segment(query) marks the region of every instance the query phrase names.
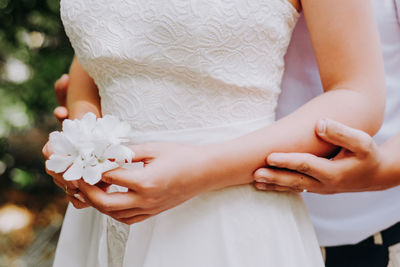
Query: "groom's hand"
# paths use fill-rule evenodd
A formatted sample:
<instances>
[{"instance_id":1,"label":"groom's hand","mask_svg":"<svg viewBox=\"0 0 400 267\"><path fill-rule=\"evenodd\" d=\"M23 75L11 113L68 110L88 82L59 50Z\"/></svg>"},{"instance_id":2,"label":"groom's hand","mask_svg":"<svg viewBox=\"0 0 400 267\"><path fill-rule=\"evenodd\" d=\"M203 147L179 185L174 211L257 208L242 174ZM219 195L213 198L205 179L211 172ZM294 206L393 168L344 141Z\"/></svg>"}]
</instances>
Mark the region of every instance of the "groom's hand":
<instances>
[{"instance_id":1,"label":"groom's hand","mask_svg":"<svg viewBox=\"0 0 400 267\"><path fill-rule=\"evenodd\" d=\"M338 155L331 159L320 158L311 154L301 153L273 153L268 156L267 161L270 167L258 169L254 175L255 185L259 190L274 191L279 191L310 192L322 194L328 194L348 192L356 192L378 190L383 188L379 181L379 175L381 164L381 155L378 147L369 135L359 130L353 129L332 120L320 120L316 128L316 134L322 139L327 142L338 146L342 148Z\"/></svg>"},{"instance_id":2,"label":"groom's hand","mask_svg":"<svg viewBox=\"0 0 400 267\"><path fill-rule=\"evenodd\" d=\"M69 81L69 76L68 74L64 74L55 82L54 87L55 92L59 106L54 109L54 114L57 119L61 122L69 116L68 111L66 107L66 98L68 89Z\"/></svg>"}]
</instances>

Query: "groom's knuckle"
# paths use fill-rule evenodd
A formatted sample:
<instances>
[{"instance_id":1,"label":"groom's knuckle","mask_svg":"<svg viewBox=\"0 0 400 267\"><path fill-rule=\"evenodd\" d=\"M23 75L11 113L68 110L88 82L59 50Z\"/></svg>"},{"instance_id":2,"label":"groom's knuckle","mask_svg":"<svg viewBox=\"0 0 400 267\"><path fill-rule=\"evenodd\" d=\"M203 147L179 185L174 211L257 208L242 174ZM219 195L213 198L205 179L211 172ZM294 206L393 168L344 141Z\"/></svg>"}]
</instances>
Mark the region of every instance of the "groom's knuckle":
<instances>
[{"instance_id":1,"label":"groom's knuckle","mask_svg":"<svg viewBox=\"0 0 400 267\"><path fill-rule=\"evenodd\" d=\"M279 180L280 176L275 175L275 173L272 175L268 176L267 181L269 184L277 184L275 183L279 182L280 178Z\"/></svg>"},{"instance_id":2,"label":"groom's knuckle","mask_svg":"<svg viewBox=\"0 0 400 267\"><path fill-rule=\"evenodd\" d=\"M294 188L296 190L302 190L304 178L303 176L299 176L297 180L296 178L292 183L292 188Z\"/></svg>"},{"instance_id":3,"label":"groom's knuckle","mask_svg":"<svg viewBox=\"0 0 400 267\"><path fill-rule=\"evenodd\" d=\"M299 172L304 173L306 173L310 171L310 164L309 166L308 162L304 161L301 161L298 165L296 170Z\"/></svg>"},{"instance_id":4,"label":"groom's knuckle","mask_svg":"<svg viewBox=\"0 0 400 267\"><path fill-rule=\"evenodd\" d=\"M373 139L368 136L369 137L363 137L359 142L359 147L361 156L365 156L365 157L369 155L374 148L375 144L373 140Z\"/></svg>"},{"instance_id":5,"label":"groom's knuckle","mask_svg":"<svg viewBox=\"0 0 400 267\"><path fill-rule=\"evenodd\" d=\"M344 174L340 172L338 172L334 175L330 174L328 180L326 180L328 184L331 188L336 188L340 187L343 183L345 179L346 179Z\"/></svg>"},{"instance_id":6,"label":"groom's knuckle","mask_svg":"<svg viewBox=\"0 0 400 267\"><path fill-rule=\"evenodd\" d=\"M157 197L148 197L147 199L146 197L146 202L145 204L147 208L153 208L158 206L160 201L159 202L159 198Z\"/></svg>"}]
</instances>

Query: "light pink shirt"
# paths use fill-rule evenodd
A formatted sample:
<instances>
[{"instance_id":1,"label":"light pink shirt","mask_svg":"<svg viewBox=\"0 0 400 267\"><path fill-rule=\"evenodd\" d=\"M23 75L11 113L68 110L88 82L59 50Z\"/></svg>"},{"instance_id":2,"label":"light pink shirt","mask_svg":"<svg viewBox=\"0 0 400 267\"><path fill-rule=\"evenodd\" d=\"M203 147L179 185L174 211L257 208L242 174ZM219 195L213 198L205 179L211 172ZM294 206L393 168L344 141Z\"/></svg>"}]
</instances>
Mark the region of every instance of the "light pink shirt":
<instances>
[{"instance_id":1,"label":"light pink shirt","mask_svg":"<svg viewBox=\"0 0 400 267\"><path fill-rule=\"evenodd\" d=\"M304 198L310 213L321 246L331 246L356 243L378 232L387 228L400 221L400 186L392 189L380 192L352 193L327 196L312 194L304 194ZM383 127L374 138L380 144L389 138L400 132L400 11L400 0L372 0L379 29L385 66L387 93L387 97L385 119ZM322 92L322 88L317 67L303 16L299 21L294 33L293 38L286 57L286 70L282 86L282 91L277 112L278 118L290 113L309 100Z\"/></svg>"}]
</instances>

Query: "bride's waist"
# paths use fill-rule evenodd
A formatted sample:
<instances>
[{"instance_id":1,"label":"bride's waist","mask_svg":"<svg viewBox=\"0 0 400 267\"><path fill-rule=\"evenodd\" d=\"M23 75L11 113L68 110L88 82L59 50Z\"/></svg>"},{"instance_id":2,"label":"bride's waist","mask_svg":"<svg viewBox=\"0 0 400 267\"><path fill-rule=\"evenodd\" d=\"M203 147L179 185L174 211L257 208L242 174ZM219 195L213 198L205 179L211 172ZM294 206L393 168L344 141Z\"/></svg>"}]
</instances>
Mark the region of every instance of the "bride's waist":
<instances>
[{"instance_id":1,"label":"bride's waist","mask_svg":"<svg viewBox=\"0 0 400 267\"><path fill-rule=\"evenodd\" d=\"M130 137L131 143L138 144L149 142L173 142L186 143L199 144L214 143L223 141L233 139L251 132L266 126L274 122L275 118L274 114L256 119L222 125L200 128L191 128L172 130L142 131L134 129Z\"/></svg>"}]
</instances>

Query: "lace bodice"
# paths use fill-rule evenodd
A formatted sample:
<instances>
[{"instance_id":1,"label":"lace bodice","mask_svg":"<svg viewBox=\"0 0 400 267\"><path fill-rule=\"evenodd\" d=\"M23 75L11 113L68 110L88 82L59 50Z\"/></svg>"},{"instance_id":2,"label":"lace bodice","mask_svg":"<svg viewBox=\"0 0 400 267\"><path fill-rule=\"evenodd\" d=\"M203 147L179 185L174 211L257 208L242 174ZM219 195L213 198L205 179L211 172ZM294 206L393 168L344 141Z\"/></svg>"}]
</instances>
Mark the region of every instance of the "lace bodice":
<instances>
[{"instance_id":1,"label":"lace bodice","mask_svg":"<svg viewBox=\"0 0 400 267\"><path fill-rule=\"evenodd\" d=\"M146 132L153 131L211 127L257 119L273 114L276 107L284 65L283 58L298 16L297 11L285 0L170 0L166 1L148 0L61 0L61 13L66 32L81 63L94 79L99 89L103 114L114 114L130 122L136 131Z\"/></svg>"}]
</instances>

